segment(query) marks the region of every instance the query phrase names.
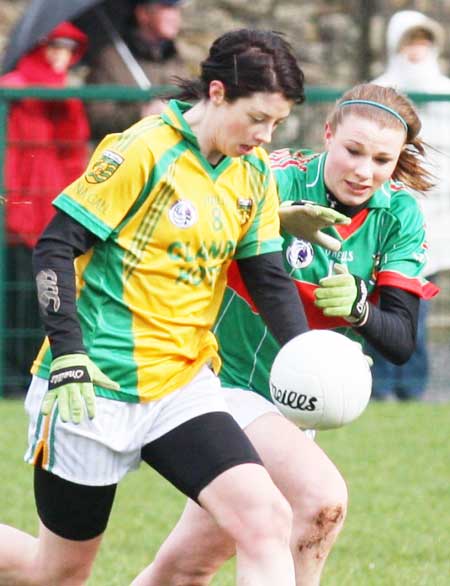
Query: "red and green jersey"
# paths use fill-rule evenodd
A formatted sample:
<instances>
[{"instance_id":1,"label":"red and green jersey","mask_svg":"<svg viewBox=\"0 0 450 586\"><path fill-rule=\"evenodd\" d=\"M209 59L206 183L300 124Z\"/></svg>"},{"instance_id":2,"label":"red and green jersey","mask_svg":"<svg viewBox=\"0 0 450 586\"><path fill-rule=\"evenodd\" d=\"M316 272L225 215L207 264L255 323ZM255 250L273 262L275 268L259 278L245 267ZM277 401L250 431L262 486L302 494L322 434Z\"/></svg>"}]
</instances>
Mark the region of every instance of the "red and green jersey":
<instances>
[{"instance_id":1,"label":"red and green jersey","mask_svg":"<svg viewBox=\"0 0 450 586\"><path fill-rule=\"evenodd\" d=\"M334 329L356 340L360 338L343 318L326 317L314 304L314 292L321 278L331 275L335 263L347 265L349 272L363 278L367 284L370 300L376 304L380 286L390 286L402 289L424 298L431 298L437 291L436 287L421 277L427 250L423 218L416 201L399 182L386 182L369 200L367 207L354 216L350 225L326 228L335 237L337 231L342 239L341 251L333 252L283 233L283 251L286 269L294 280L303 303L310 327L316 329ZM279 346L268 330L255 308L234 263L230 267L226 294L215 328L223 361L221 378L224 385L252 389L270 398L268 380L271 365ZM329 206L323 172L326 153L310 154L283 149L272 153L270 159L277 183L280 201L306 200L325 206Z\"/></svg>"},{"instance_id":2,"label":"red and green jersey","mask_svg":"<svg viewBox=\"0 0 450 586\"><path fill-rule=\"evenodd\" d=\"M158 398L186 384L207 361L218 371L220 364L215 337L211 331L223 297L228 266L233 258L244 258L281 249L276 188L267 153L258 147L250 155L238 158L226 157L214 168L202 154L195 137L182 114L191 105L173 101L162 115L145 118L123 133L107 136L97 148L85 174L68 187L55 201L55 206L69 215L97 236L102 241L76 260L77 294L77 309L86 350L93 362L122 387L115 397L127 401L147 401ZM51 356L46 340L32 369L39 376L48 377Z\"/></svg>"}]
</instances>

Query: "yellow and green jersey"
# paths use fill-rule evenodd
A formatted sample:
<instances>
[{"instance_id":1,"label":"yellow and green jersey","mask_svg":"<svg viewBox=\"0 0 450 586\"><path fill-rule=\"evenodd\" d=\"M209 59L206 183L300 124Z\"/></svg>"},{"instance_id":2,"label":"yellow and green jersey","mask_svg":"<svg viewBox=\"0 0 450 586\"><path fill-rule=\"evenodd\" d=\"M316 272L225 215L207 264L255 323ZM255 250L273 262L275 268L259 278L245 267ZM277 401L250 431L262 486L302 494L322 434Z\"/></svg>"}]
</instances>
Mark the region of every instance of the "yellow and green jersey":
<instances>
[{"instance_id":1,"label":"yellow and green jersey","mask_svg":"<svg viewBox=\"0 0 450 586\"><path fill-rule=\"evenodd\" d=\"M216 372L220 365L215 336L210 332L224 294L228 265L233 260L281 250L276 189L266 152L257 148L250 155L238 158L226 157L214 168L202 154L196 138L182 115L191 105L172 100L162 115L145 118L121 134L108 135L97 148L85 173L56 198L54 204L101 239L93 248L76 260L77 292L77 310L86 349L91 359L110 377L122 386L118 394L96 388L97 393L127 401L147 401L159 398L189 382L203 364L210 362ZM51 353L46 339L33 366L33 373L48 378Z\"/></svg>"}]
</instances>

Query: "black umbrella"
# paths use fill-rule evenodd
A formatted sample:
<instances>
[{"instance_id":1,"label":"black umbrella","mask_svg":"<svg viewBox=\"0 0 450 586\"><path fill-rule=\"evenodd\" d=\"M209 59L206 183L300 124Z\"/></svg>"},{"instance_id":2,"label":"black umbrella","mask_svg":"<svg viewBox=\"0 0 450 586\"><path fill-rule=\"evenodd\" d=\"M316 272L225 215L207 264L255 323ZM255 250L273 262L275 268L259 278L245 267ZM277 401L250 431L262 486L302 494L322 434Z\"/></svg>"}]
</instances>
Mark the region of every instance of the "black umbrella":
<instances>
[{"instance_id":1,"label":"black umbrella","mask_svg":"<svg viewBox=\"0 0 450 586\"><path fill-rule=\"evenodd\" d=\"M102 2L102 0L33 0L25 10L23 15L16 24L11 34L4 54L2 66L3 73L11 70L19 59L24 54L34 46L47 34L61 22L67 20L71 20L93 6Z\"/></svg>"},{"instance_id":2,"label":"black umbrella","mask_svg":"<svg viewBox=\"0 0 450 586\"><path fill-rule=\"evenodd\" d=\"M130 14L131 1L121 0L32 0L16 24L9 38L2 61L2 73L12 70L19 58L33 47L62 21L73 21L88 34L91 44L95 44L96 50L105 39L114 44L117 51L130 70L138 85L143 88L149 88L151 84L142 69L136 61L120 35L119 30Z\"/></svg>"}]
</instances>

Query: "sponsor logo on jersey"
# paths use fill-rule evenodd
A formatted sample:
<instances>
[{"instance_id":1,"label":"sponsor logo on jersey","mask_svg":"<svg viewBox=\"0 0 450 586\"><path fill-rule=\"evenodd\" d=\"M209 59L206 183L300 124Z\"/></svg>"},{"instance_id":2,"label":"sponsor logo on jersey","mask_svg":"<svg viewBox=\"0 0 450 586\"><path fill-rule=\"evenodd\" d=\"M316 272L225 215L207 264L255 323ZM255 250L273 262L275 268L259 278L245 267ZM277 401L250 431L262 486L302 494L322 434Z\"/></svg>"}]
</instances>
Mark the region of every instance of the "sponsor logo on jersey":
<instances>
[{"instance_id":1,"label":"sponsor logo on jersey","mask_svg":"<svg viewBox=\"0 0 450 586\"><path fill-rule=\"evenodd\" d=\"M327 250L326 253L330 258L340 263L348 263L353 261L354 259L354 255L353 250L330 251Z\"/></svg>"},{"instance_id":2,"label":"sponsor logo on jersey","mask_svg":"<svg viewBox=\"0 0 450 586\"><path fill-rule=\"evenodd\" d=\"M124 160L122 156L110 150L105 150L97 161L93 165L92 169L85 176L87 182L94 184L101 183L109 179L117 170Z\"/></svg>"},{"instance_id":3,"label":"sponsor logo on jersey","mask_svg":"<svg viewBox=\"0 0 450 586\"><path fill-rule=\"evenodd\" d=\"M180 228L189 228L197 222L198 218L197 210L191 202L187 200L179 200L173 204L169 210L169 217L171 222L176 226Z\"/></svg>"},{"instance_id":4,"label":"sponsor logo on jersey","mask_svg":"<svg viewBox=\"0 0 450 586\"><path fill-rule=\"evenodd\" d=\"M199 246L194 248L189 242L176 241L171 243L167 250L168 255L171 261L175 261L179 266L179 272L176 283L188 283L195 286L203 284L210 286L214 284L223 267L223 262L216 261L225 261L229 259L234 255L237 243L231 240L225 241L213 241L209 242L203 241Z\"/></svg>"},{"instance_id":5,"label":"sponsor logo on jersey","mask_svg":"<svg viewBox=\"0 0 450 586\"><path fill-rule=\"evenodd\" d=\"M304 268L311 264L314 256L314 251L312 245L307 241L299 239L294 239L287 249L286 252L286 257L289 264L295 269Z\"/></svg>"}]
</instances>

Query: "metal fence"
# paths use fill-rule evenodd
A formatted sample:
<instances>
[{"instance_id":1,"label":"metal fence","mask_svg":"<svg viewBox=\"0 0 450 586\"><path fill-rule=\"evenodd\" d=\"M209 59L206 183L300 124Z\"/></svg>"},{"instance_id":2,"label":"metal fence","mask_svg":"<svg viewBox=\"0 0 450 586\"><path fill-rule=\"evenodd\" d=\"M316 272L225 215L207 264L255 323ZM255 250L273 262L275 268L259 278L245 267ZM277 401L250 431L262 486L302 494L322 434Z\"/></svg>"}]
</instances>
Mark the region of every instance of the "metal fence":
<instances>
[{"instance_id":1,"label":"metal fence","mask_svg":"<svg viewBox=\"0 0 450 586\"><path fill-rule=\"evenodd\" d=\"M28 98L35 98L41 100L61 100L69 98L78 98L84 101L146 101L168 88L155 87L147 91L132 87L110 86L84 86L75 88L56 89L44 88L0 88L0 397L25 392L30 376L26 368L18 377L8 373L5 358L6 354L25 352L32 355L42 339L42 331L38 320L28 319L31 309L28 305L20 306L21 293L28 288L34 289L34 283L25 280L18 283L8 282L6 278L6 262L27 263L29 259L7 258L4 222L5 199L4 170L5 153L7 148L7 127L9 106L13 101ZM439 283L442 293L432 301L428 325L431 377L426 397L432 400L445 400L450 399L450 314L449 293L450 271L439 274ZM286 126L279 130L271 147L305 145L309 148L321 149L324 122L327 113L336 99L343 93L343 89L308 87L306 104L295 108ZM419 104L430 102L448 102L450 119L450 96L414 93L409 96ZM6 316L18 315L17 323L11 323ZM22 327L22 322L33 326Z\"/></svg>"}]
</instances>

